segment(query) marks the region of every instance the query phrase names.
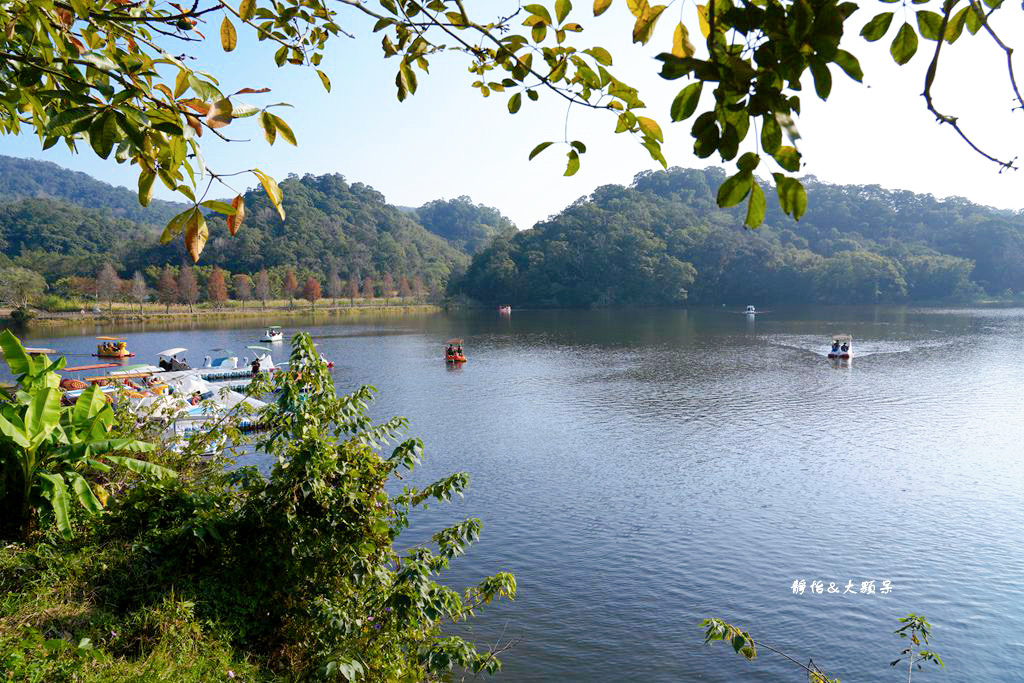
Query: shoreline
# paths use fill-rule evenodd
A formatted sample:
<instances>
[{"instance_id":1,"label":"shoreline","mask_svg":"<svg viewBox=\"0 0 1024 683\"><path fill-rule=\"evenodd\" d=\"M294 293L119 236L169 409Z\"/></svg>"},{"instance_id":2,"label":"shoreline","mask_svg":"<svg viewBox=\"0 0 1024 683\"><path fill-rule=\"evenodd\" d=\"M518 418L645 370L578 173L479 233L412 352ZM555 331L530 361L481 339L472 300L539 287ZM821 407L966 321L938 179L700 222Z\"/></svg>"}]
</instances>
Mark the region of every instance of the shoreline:
<instances>
[{"instance_id":1,"label":"shoreline","mask_svg":"<svg viewBox=\"0 0 1024 683\"><path fill-rule=\"evenodd\" d=\"M192 311L185 310L135 311L114 309L109 311L63 312L33 311L33 317L24 324L28 327L50 327L83 322L99 324L192 321L205 321L213 319L264 319L272 322L280 318L309 317L320 317L329 318L368 315L402 315L440 312L444 309L440 305L423 303L407 304L386 303L374 304L365 303L318 307L314 309L307 307L288 307L248 308L244 309L232 307L218 308L197 308ZM12 321L7 310L1 320L9 325Z\"/></svg>"}]
</instances>

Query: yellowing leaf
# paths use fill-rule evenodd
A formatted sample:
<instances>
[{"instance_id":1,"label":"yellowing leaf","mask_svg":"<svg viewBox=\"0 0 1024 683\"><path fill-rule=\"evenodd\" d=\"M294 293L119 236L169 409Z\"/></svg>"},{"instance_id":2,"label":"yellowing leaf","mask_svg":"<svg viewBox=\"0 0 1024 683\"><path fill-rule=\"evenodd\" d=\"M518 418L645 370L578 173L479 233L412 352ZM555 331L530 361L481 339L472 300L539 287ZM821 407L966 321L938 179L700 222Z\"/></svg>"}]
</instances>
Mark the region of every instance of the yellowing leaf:
<instances>
[{"instance_id":1,"label":"yellowing leaf","mask_svg":"<svg viewBox=\"0 0 1024 683\"><path fill-rule=\"evenodd\" d=\"M683 58L692 56L695 52L695 48L690 41L688 35L688 31L684 25L680 22L676 27L674 35L672 53L675 56Z\"/></svg>"},{"instance_id":2,"label":"yellowing leaf","mask_svg":"<svg viewBox=\"0 0 1024 683\"><path fill-rule=\"evenodd\" d=\"M664 141L662 130L657 122L649 118L637 116L637 122L641 130L646 134L656 139L660 142Z\"/></svg>"},{"instance_id":3,"label":"yellowing leaf","mask_svg":"<svg viewBox=\"0 0 1024 683\"><path fill-rule=\"evenodd\" d=\"M222 46L225 52L230 52L234 50L237 45L237 33L231 21L225 16L222 21L220 32Z\"/></svg>"},{"instance_id":4,"label":"yellowing leaf","mask_svg":"<svg viewBox=\"0 0 1024 683\"><path fill-rule=\"evenodd\" d=\"M646 11L637 19L633 31L633 42L636 43L646 44L650 39L658 19L667 7L663 5L652 7L647 7Z\"/></svg>"},{"instance_id":5,"label":"yellowing leaf","mask_svg":"<svg viewBox=\"0 0 1024 683\"><path fill-rule=\"evenodd\" d=\"M227 225L229 232L232 236L236 235L241 226L244 221L246 213L244 197L239 195L234 198L231 205L235 210L235 214L227 216Z\"/></svg>"},{"instance_id":6,"label":"yellowing leaf","mask_svg":"<svg viewBox=\"0 0 1024 683\"><path fill-rule=\"evenodd\" d=\"M239 16L244 21L248 21L253 17L255 10L255 0L242 0L242 1L239 7Z\"/></svg>"},{"instance_id":7,"label":"yellowing leaf","mask_svg":"<svg viewBox=\"0 0 1024 683\"><path fill-rule=\"evenodd\" d=\"M268 197L277 209L282 220L285 220L285 212L281 202L282 202L283 195L276 181L271 177L258 169L252 169L252 171L260 180Z\"/></svg>"},{"instance_id":8,"label":"yellowing leaf","mask_svg":"<svg viewBox=\"0 0 1024 683\"><path fill-rule=\"evenodd\" d=\"M194 208L186 224L185 241L186 247L194 262L197 263L207 241L209 234L207 223L202 211L198 208Z\"/></svg>"},{"instance_id":9,"label":"yellowing leaf","mask_svg":"<svg viewBox=\"0 0 1024 683\"><path fill-rule=\"evenodd\" d=\"M230 100L223 98L214 102L207 113L206 118L207 125L211 128L221 128L230 124L232 118L232 112L233 108Z\"/></svg>"},{"instance_id":10,"label":"yellowing leaf","mask_svg":"<svg viewBox=\"0 0 1024 683\"><path fill-rule=\"evenodd\" d=\"M705 39L710 35L710 26L708 16L708 9L706 5L698 5L697 7L700 29L702 34Z\"/></svg>"},{"instance_id":11,"label":"yellowing leaf","mask_svg":"<svg viewBox=\"0 0 1024 683\"><path fill-rule=\"evenodd\" d=\"M595 0L594 5L594 17L599 16L602 14L610 7L612 0Z\"/></svg>"},{"instance_id":12,"label":"yellowing leaf","mask_svg":"<svg viewBox=\"0 0 1024 683\"><path fill-rule=\"evenodd\" d=\"M272 145L276 139L276 132L277 132L274 119L275 117L264 110L259 117L259 122L264 131L265 137L268 143Z\"/></svg>"},{"instance_id":13,"label":"yellowing leaf","mask_svg":"<svg viewBox=\"0 0 1024 683\"><path fill-rule=\"evenodd\" d=\"M294 146L297 146L297 142L292 130L285 121L275 115L269 114L272 119L277 132L287 141Z\"/></svg>"}]
</instances>

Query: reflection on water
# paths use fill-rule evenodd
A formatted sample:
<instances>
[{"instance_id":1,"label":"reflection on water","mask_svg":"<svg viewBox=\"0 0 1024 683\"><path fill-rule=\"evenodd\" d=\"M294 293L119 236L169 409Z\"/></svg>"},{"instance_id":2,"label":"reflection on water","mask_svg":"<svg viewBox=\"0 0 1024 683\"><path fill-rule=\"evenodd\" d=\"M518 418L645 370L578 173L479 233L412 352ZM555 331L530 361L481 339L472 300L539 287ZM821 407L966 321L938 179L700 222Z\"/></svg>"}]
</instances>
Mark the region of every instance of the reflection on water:
<instances>
[{"instance_id":1,"label":"reflection on water","mask_svg":"<svg viewBox=\"0 0 1024 683\"><path fill-rule=\"evenodd\" d=\"M1024 464L1020 456L1024 435L1024 365L1010 352L1024 332L1024 310L1010 309L807 308L774 311L753 321L719 310L636 312L517 311L504 319L493 312L305 324L335 366L334 376L342 389L370 383L381 389L375 416L406 415L427 446L428 463L413 477L418 484L460 468L471 472L474 483L466 500L427 511L402 541L415 542L440 525L465 516L480 516L486 525L481 543L457 562L447 578L458 586L506 568L517 573L519 600L486 611L469 632L481 640L522 639L505 658L504 680L621 680L680 681L797 680L799 672L765 652L754 664L701 642L700 618L720 615L805 661L810 656L831 674L850 681L885 680L901 643L892 634L898 617L916 610L936 623L934 648L946 659L945 680L1020 680L1015 654L1024 625ZM51 333L31 341L71 353L92 353L95 334L127 331L140 363L167 346L186 346L197 361L212 347L245 349L272 320L176 330L78 327L73 335ZM794 579L838 584L892 581L890 594L792 593ZM856 361L835 366L823 357L834 332L853 334ZM465 337L469 363L450 367L443 361L443 342L450 337Z\"/></svg>"}]
</instances>

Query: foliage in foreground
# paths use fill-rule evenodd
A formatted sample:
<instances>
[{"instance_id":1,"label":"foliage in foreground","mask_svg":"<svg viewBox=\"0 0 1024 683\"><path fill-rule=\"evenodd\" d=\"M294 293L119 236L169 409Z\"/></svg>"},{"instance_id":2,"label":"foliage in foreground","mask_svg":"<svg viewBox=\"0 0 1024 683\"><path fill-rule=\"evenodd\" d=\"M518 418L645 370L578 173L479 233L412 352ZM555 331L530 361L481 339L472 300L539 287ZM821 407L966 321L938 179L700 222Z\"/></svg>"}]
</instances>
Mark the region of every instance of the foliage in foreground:
<instances>
[{"instance_id":1,"label":"foliage in foreground","mask_svg":"<svg viewBox=\"0 0 1024 683\"><path fill-rule=\"evenodd\" d=\"M442 634L443 625L469 618L477 607L499 597L515 597L516 583L511 574L498 574L461 594L436 582L436 577L479 536L481 523L473 518L437 532L425 545L400 552L395 545L413 510L431 499L446 500L465 491L469 476L460 472L421 489L409 487L389 495L389 479L419 463L423 446L417 438L403 441L386 453L380 449L407 425L401 417L376 425L365 415L372 387L338 398L331 377L307 336L297 336L289 370L262 380L256 390L276 389L279 399L260 418L269 427L258 447L275 459L269 477L248 466L228 472L221 461L181 465L173 453L161 454L182 473L177 479L141 480L114 499L102 515L73 519L82 532L71 543L54 534L38 534L30 544L7 546L0 555L0 677L32 680L223 679L230 671L246 680L329 679L408 681L433 680L457 669L494 672L501 662L462 639Z\"/></svg>"},{"instance_id":2,"label":"foliage in foreground","mask_svg":"<svg viewBox=\"0 0 1024 683\"><path fill-rule=\"evenodd\" d=\"M762 641L755 641L751 634L719 618L707 618L700 624L705 631L704 642L706 646L718 641L725 642L748 661L752 661L758 657L758 648L762 648L780 655L806 672L809 683L840 683L840 678L831 678L811 660L805 665L784 652ZM899 620L902 626L894 632L902 638L910 640L910 644L900 652L901 657L891 662L891 666L896 667L905 656L908 660L908 682L911 681L914 668L922 670L921 662L931 661L941 668L945 665L938 653L920 648L923 643L928 645L931 629L931 625L924 616L911 613Z\"/></svg>"},{"instance_id":3,"label":"foliage in foreground","mask_svg":"<svg viewBox=\"0 0 1024 683\"><path fill-rule=\"evenodd\" d=\"M76 499L88 513L98 513L109 493L96 476L90 482L85 475L105 475L111 471L111 463L150 477L172 477L174 472L148 462L117 454L129 452L139 453L153 450L153 445L131 438L110 438L115 415L96 384L87 389L73 406L62 406L59 371L66 365L63 357L51 363L46 355L30 356L18 339L5 329L0 335L0 344L7 364L19 383L13 389L0 389L0 538L21 538L37 521L40 515L52 518L62 534L70 538L71 530L68 507Z\"/></svg>"}]
</instances>

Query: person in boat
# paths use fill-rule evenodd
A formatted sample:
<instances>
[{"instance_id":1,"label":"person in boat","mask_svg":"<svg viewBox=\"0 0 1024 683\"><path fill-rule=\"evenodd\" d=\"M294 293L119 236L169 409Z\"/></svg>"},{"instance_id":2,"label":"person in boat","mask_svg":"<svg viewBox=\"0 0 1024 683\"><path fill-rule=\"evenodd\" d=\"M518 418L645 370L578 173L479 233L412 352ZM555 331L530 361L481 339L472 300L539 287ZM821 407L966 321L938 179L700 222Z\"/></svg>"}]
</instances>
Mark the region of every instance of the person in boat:
<instances>
[{"instance_id":1,"label":"person in boat","mask_svg":"<svg viewBox=\"0 0 1024 683\"><path fill-rule=\"evenodd\" d=\"M191 395L190 400L190 405L198 405L202 400L201 393L197 390Z\"/></svg>"},{"instance_id":2,"label":"person in boat","mask_svg":"<svg viewBox=\"0 0 1024 683\"><path fill-rule=\"evenodd\" d=\"M453 345L449 344L446 350L446 355L450 357L454 355L455 351Z\"/></svg>"},{"instance_id":3,"label":"person in boat","mask_svg":"<svg viewBox=\"0 0 1024 683\"><path fill-rule=\"evenodd\" d=\"M838 352L840 347L840 343L838 341L834 341L832 346L831 348L831 352L834 353Z\"/></svg>"},{"instance_id":4,"label":"person in boat","mask_svg":"<svg viewBox=\"0 0 1024 683\"><path fill-rule=\"evenodd\" d=\"M459 357L463 356L463 350L460 344L456 349L455 354Z\"/></svg>"},{"instance_id":5,"label":"person in boat","mask_svg":"<svg viewBox=\"0 0 1024 683\"><path fill-rule=\"evenodd\" d=\"M251 365L251 371L253 376L259 375L261 368L259 359L255 358Z\"/></svg>"},{"instance_id":6,"label":"person in boat","mask_svg":"<svg viewBox=\"0 0 1024 683\"><path fill-rule=\"evenodd\" d=\"M172 369L172 365L170 361L162 357L159 361L158 365L161 369L165 371L169 371Z\"/></svg>"},{"instance_id":7,"label":"person in boat","mask_svg":"<svg viewBox=\"0 0 1024 683\"><path fill-rule=\"evenodd\" d=\"M841 352L845 353L849 351L849 344L846 342L844 342L841 347Z\"/></svg>"}]
</instances>

